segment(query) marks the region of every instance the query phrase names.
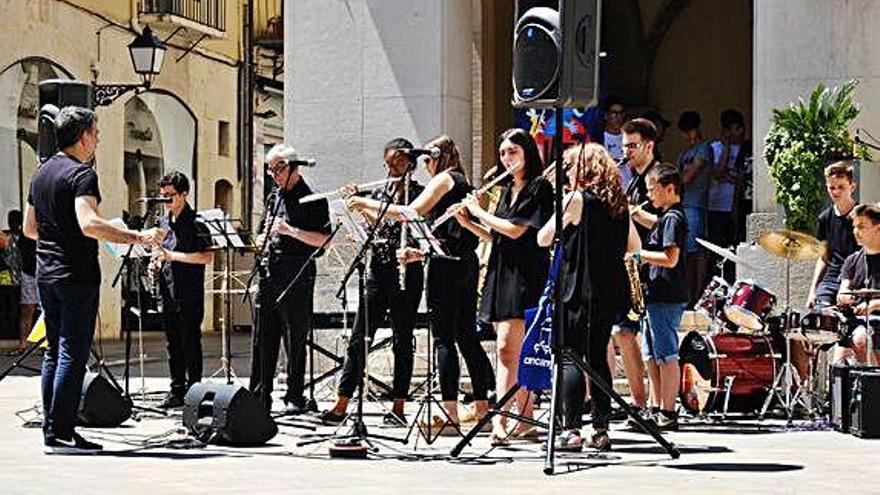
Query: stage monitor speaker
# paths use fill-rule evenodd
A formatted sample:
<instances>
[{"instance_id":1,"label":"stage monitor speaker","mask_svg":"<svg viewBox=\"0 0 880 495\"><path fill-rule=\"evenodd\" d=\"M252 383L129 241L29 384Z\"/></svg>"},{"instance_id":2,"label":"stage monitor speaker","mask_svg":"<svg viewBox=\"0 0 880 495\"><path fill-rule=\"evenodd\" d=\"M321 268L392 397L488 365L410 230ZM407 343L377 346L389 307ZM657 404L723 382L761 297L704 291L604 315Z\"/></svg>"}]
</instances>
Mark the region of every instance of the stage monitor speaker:
<instances>
[{"instance_id":1,"label":"stage monitor speaker","mask_svg":"<svg viewBox=\"0 0 880 495\"><path fill-rule=\"evenodd\" d=\"M199 438L208 439L214 443L237 446L254 446L266 443L276 435L278 430L274 421L263 407L258 398L239 384L221 384L202 382L192 386L184 398L183 423L190 433Z\"/></svg>"},{"instance_id":2,"label":"stage monitor speaker","mask_svg":"<svg viewBox=\"0 0 880 495\"><path fill-rule=\"evenodd\" d=\"M853 371L852 376L853 386L850 406L851 422L850 430L853 435L862 438L880 438L880 371Z\"/></svg>"},{"instance_id":3,"label":"stage monitor speaker","mask_svg":"<svg viewBox=\"0 0 880 495\"><path fill-rule=\"evenodd\" d=\"M55 118L60 109L66 106L78 106L88 108L94 108L92 87L88 82L58 79L43 80L39 85L39 106L40 110L38 121L38 158L41 163L52 156L58 151L54 123Z\"/></svg>"},{"instance_id":4,"label":"stage monitor speaker","mask_svg":"<svg viewBox=\"0 0 880 495\"><path fill-rule=\"evenodd\" d=\"M512 60L513 105L518 108L539 107L587 107L595 101L598 88L598 65L601 12L601 0L516 0Z\"/></svg>"},{"instance_id":5,"label":"stage monitor speaker","mask_svg":"<svg viewBox=\"0 0 880 495\"><path fill-rule=\"evenodd\" d=\"M851 424L851 415L850 411L851 397L853 386L853 378L855 373L866 371L876 371L880 372L880 367L876 366L865 366L831 365L828 376L829 381L828 392L828 401L830 405L830 412L829 419L832 426L835 430L845 433L849 433Z\"/></svg>"},{"instance_id":6,"label":"stage monitor speaker","mask_svg":"<svg viewBox=\"0 0 880 495\"><path fill-rule=\"evenodd\" d=\"M85 377L83 382L80 402L77 417L79 425L90 427L115 427L119 426L130 417L132 412L131 405L116 387L102 375L89 372Z\"/></svg>"}]
</instances>

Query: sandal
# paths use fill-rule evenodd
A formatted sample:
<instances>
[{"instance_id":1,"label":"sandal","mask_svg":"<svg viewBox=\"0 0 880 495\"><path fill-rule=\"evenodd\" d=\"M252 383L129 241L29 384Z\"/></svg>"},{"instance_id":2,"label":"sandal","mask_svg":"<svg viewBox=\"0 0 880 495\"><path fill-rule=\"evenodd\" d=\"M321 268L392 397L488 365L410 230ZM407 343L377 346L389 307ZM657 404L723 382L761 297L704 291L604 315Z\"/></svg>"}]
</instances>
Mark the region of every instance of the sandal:
<instances>
[{"instance_id":1,"label":"sandal","mask_svg":"<svg viewBox=\"0 0 880 495\"><path fill-rule=\"evenodd\" d=\"M578 431L568 431L568 430L559 434L554 441L554 449L558 452L581 452L583 448L583 440ZM546 450L546 443L542 443L542 450Z\"/></svg>"},{"instance_id":2,"label":"sandal","mask_svg":"<svg viewBox=\"0 0 880 495\"><path fill-rule=\"evenodd\" d=\"M493 447L502 447L510 445L509 440L509 436L506 432L502 432L492 431L490 435L490 445Z\"/></svg>"},{"instance_id":3,"label":"sandal","mask_svg":"<svg viewBox=\"0 0 880 495\"><path fill-rule=\"evenodd\" d=\"M607 430L597 430L592 436L590 441L586 447L597 450L602 452L606 452L611 450L611 441L608 435Z\"/></svg>"},{"instance_id":4,"label":"sandal","mask_svg":"<svg viewBox=\"0 0 880 495\"><path fill-rule=\"evenodd\" d=\"M525 440L537 440L539 436L538 429L534 426L528 426L524 428L516 428L512 434L514 438Z\"/></svg>"}]
</instances>

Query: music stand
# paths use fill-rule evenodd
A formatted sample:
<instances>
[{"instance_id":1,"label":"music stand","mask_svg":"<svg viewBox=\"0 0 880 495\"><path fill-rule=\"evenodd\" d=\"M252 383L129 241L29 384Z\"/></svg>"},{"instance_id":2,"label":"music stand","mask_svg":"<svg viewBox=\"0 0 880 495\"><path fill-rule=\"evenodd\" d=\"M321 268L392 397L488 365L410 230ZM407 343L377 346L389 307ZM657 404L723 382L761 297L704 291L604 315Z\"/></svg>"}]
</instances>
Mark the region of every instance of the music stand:
<instances>
[{"instance_id":1,"label":"music stand","mask_svg":"<svg viewBox=\"0 0 880 495\"><path fill-rule=\"evenodd\" d=\"M231 273L232 265L231 253L236 249L244 250L246 246L232 225L230 217L220 209L216 208L203 211L197 213L197 221L205 225L210 235L212 246L224 253L225 264L222 276L224 291L224 309L225 313L221 327L221 366L210 376L213 377L222 372L226 378L227 384L231 384L233 376L237 377L232 366L231 337L232 330L230 327L232 315L231 306Z\"/></svg>"}]
</instances>

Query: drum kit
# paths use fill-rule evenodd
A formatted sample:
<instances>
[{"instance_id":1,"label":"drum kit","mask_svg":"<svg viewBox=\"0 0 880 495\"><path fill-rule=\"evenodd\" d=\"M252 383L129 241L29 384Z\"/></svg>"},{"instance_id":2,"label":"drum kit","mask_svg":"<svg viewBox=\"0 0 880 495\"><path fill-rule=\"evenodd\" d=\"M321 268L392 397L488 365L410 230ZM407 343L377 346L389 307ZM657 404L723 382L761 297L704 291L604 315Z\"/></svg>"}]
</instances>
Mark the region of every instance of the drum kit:
<instances>
[{"instance_id":1,"label":"drum kit","mask_svg":"<svg viewBox=\"0 0 880 495\"><path fill-rule=\"evenodd\" d=\"M710 319L707 332L692 331L682 341L680 347L681 382L680 397L684 408L691 414L707 416L720 415L722 419L729 413L756 414L762 420L775 398L790 423L797 404L801 405L811 417L817 415L823 404L823 399L814 385L818 382L815 371L825 367L815 366L822 350L835 343L844 331L845 326L841 315L833 310L813 311L802 316L790 308L789 262L814 260L823 254L823 244L811 236L787 230L774 230L760 237L758 244L769 253L786 260L786 289L785 306L779 314L773 314L777 304L777 296L750 279L740 280L730 285L724 277L715 276L709 282L694 309ZM722 274L726 262L754 269L749 263L732 252L702 239L697 239L700 244L721 257L720 266ZM799 373L792 361L794 351L799 356L806 355L806 368Z\"/></svg>"}]
</instances>

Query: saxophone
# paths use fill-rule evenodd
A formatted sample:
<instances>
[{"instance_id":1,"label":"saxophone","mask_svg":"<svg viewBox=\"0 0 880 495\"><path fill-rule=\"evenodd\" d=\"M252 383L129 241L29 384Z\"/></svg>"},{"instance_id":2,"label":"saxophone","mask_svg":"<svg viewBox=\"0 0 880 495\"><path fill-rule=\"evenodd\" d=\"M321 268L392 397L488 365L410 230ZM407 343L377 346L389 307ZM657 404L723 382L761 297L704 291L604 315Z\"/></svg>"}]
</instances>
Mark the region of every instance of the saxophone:
<instances>
[{"instance_id":1,"label":"saxophone","mask_svg":"<svg viewBox=\"0 0 880 495\"><path fill-rule=\"evenodd\" d=\"M632 321L636 321L645 314L645 302L640 278L639 267L639 255L635 253L633 254L628 254L624 257L624 261L629 283L631 303L631 308L627 316Z\"/></svg>"}]
</instances>

